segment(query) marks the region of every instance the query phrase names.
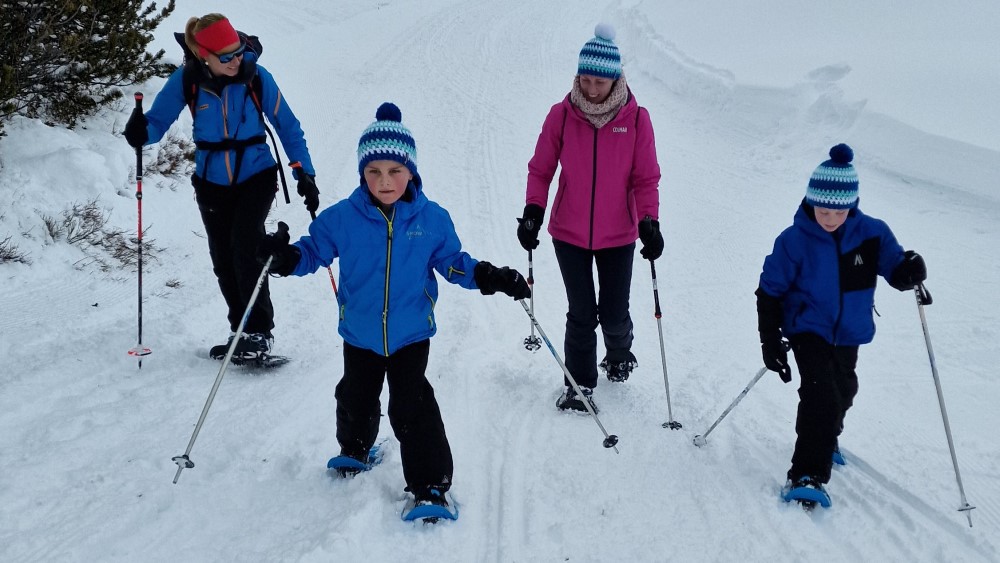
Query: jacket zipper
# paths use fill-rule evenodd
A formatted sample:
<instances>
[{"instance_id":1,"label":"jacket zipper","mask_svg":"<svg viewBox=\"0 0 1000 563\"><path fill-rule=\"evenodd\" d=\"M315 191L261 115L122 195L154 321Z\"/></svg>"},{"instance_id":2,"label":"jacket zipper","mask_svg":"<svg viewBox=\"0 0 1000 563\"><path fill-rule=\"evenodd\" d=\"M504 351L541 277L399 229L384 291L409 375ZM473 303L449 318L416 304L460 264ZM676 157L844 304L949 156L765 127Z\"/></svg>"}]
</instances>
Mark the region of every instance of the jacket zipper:
<instances>
[{"instance_id":1,"label":"jacket zipper","mask_svg":"<svg viewBox=\"0 0 1000 563\"><path fill-rule=\"evenodd\" d=\"M591 198L589 240L588 249L593 249L594 245L593 241L594 237L594 221L596 202L596 190L597 168L598 146L598 129L594 127L593 161L593 166L592 189Z\"/></svg>"},{"instance_id":2,"label":"jacket zipper","mask_svg":"<svg viewBox=\"0 0 1000 563\"><path fill-rule=\"evenodd\" d=\"M382 326L384 354L387 358L389 356L388 335L387 325L388 315L390 268L392 252L393 228L393 222L395 211L394 207L392 212L393 218L388 217L380 208L379 211L387 223L387 233L386 264L384 282L384 293L382 317Z\"/></svg>"}]
</instances>

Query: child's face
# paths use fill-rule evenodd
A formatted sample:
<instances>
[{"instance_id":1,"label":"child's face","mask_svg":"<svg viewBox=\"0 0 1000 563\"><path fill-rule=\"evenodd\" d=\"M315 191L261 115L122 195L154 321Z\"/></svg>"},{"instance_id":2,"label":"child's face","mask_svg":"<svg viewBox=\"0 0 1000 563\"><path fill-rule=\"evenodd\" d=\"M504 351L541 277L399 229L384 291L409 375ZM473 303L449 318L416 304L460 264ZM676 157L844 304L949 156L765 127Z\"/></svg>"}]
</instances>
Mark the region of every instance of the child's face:
<instances>
[{"instance_id":1,"label":"child's face","mask_svg":"<svg viewBox=\"0 0 1000 563\"><path fill-rule=\"evenodd\" d=\"M846 220L849 210L845 209L831 209L819 207L814 207L817 223L827 232L832 233L836 231Z\"/></svg>"},{"instance_id":2,"label":"child's face","mask_svg":"<svg viewBox=\"0 0 1000 563\"><path fill-rule=\"evenodd\" d=\"M588 101L597 104L603 103L608 97L614 84L613 80L607 78L584 74L579 75L579 84L581 90Z\"/></svg>"},{"instance_id":3,"label":"child's face","mask_svg":"<svg viewBox=\"0 0 1000 563\"><path fill-rule=\"evenodd\" d=\"M365 181L371 194L380 202L385 205L392 205L402 197L405 192L408 182L413 178L412 174L404 164L390 160L378 160L370 163L365 167L364 172Z\"/></svg>"}]
</instances>

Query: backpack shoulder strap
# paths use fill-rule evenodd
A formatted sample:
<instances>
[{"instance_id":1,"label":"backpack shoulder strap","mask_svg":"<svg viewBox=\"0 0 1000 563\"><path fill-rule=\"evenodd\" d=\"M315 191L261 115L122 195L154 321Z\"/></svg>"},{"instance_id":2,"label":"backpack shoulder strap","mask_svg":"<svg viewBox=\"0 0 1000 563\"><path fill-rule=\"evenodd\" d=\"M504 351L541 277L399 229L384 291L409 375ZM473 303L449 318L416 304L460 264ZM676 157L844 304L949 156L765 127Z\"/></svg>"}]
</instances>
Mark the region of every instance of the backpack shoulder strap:
<instances>
[{"instance_id":1,"label":"backpack shoulder strap","mask_svg":"<svg viewBox=\"0 0 1000 563\"><path fill-rule=\"evenodd\" d=\"M174 32L174 38L183 50L183 62L182 85L185 104L191 113L193 118L195 114L195 105L199 88L200 70L198 67L198 59L186 44L184 33L178 32Z\"/></svg>"}]
</instances>

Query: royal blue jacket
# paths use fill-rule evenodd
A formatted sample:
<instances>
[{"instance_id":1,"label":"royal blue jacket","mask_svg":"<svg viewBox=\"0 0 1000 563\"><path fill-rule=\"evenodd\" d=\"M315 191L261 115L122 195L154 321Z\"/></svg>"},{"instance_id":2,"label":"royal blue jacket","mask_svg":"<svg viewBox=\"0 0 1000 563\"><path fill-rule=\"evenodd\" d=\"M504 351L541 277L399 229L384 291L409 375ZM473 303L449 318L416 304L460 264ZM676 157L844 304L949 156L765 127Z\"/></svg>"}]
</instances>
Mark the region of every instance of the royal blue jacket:
<instances>
[{"instance_id":1,"label":"royal blue jacket","mask_svg":"<svg viewBox=\"0 0 1000 563\"><path fill-rule=\"evenodd\" d=\"M300 123L286 103L271 74L263 67L256 64L256 54L247 49L244 55L239 75L217 93L203 87L199 89L195 103L193 138L196 143L202 142L215 143L230 140L246 140L265 135L264 123L250 95L250 81L256 72L261 81L262 93L261 105L263 114L272 125L290 162L300 161L303 172L316 176ZM224 185L239 184L252 176L276 165L271 149L266 142L246 147L239 166L238 177L234 177L236 165L236 150L212 151L197 149L195 155L196 175L212 183ZM185 102L182 66L171 75L146 114L148 139L146 144L157 143L182 112L188 109ZM294 168L293 175L297 180L299 170Z\"/></svg>"},{"instance_id":2,"label":"royal blue jacket","mask_svg":"<svg viewBox=\"0 0 1000 563\"><path fill-rule=\"evenodd\" d=\"M780 300L783 308L782 332L786 337L807 332L817 334L833 345L854 346L871 342L875 333L873 313L876 282L879 274L888 281L894 270L903 260L904 251L885 222L866 215L856 208L850 211L844 224L834 233L828 233L816 222L806 206L802 204L795 215L793 225L784 230L775 240L773 252L765 258L759 286L765 293Z\"/></svg>"},{"instance_id":3,"label":"royal blue jacket","mask_svg":"<svg viewBox=\"0 0 1000 563\"><path fill-rule=\"evenodd\" d=\"M439 294L434 269L447 281L469 289L477 289L473 274L478 261L463 251L450 216L442 207L426 198L421 188L411 182L404 197L387 214L374 204L366 186L362 184L347 198L324 210L310 225L308 234L295 243L301 252L301 258L292 275L303 276L330 265L335 258L339 258L339 333L348 344L388 356L405 346L432 337L436 331L434 308Z\"/></svg>"}]
</instances>

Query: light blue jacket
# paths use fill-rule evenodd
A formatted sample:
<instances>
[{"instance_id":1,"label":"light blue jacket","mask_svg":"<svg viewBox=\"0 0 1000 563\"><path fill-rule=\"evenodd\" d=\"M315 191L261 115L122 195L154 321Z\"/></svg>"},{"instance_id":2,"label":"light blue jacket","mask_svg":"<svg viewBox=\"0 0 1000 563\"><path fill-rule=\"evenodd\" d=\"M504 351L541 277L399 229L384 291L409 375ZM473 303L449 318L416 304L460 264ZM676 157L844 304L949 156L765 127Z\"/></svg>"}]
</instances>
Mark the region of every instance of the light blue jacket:
<instances>
[{"instance_id":1,"label":"light blue jacket","mask_svg":"<svg viewBox=\"0 0 1000 563\"><path fill-rule=\"evenodd\" d=\"M324 210L310 225L309 233L294 244L301 250L301 258L292 275L303 276L329 265L339 257L339 333L348 344L388 356L405 346L432 337L436 331L434 308L439 294L435 270L447 281L469 289L477 289L473 269L479 263L463 250L448 212L425 196L420 188L411 181L404 196L387 214L374 204L366 186L360 186L347 198Z\"/></svg>"}]
</instances>

